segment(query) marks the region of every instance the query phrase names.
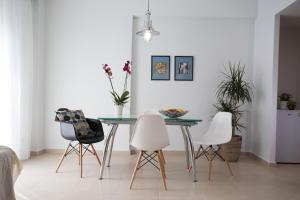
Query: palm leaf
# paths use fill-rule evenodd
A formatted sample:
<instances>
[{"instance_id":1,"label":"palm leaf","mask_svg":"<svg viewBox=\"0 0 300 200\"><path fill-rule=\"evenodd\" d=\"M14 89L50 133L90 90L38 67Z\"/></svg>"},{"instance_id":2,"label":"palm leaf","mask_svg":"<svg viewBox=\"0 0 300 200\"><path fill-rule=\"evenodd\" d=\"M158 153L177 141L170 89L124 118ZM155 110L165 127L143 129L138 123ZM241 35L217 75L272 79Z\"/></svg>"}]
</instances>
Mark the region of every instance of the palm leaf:
<instances>
[{"instance_id":1,"label":"palm leaf","mask_svg":"<svg viewBox=\"0 0 300 200\"><path fill-rule=\"evenodd\" d=\"M220 82L218 86L217 91L216 93L218 98L223 98L230 99L228 100L236 103L236 104L240 103L244 103L248 102L251 103L253 95L252 90L251 83L244 80L245 72L245 64L243 67L239 62L237 65L230 62L229 62L228 66L230 67L222 73L224 80Z\"/></svg>"}]
</instances>

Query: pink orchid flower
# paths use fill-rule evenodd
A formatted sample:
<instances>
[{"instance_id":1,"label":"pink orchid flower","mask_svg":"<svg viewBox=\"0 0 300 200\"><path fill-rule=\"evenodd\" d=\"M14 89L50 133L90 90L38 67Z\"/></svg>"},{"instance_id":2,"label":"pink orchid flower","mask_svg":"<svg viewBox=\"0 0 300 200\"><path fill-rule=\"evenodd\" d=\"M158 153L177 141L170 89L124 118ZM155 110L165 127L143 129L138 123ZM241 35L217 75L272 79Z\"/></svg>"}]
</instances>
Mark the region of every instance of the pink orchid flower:
<instances>
[{"instance_id":1,"label":"pink orchid flower","mask_svg":"<svg viewBox=\"0 0 300 200\"><path fill-rule=\"evenodd\" d=\"M105 72L108 76L108 77L112 77L112 71L108 64L104 64L103 67L103 68Z\"/></svg>"},{"instance_id":2,"label":"pink orchid flower","mask_svg":"<svg viewBox=\"0 0 300 200\"><path fill-rule=\"evenodd\" d=\"M129 74L131 74L130 63L130 61L128 61L124 64L123 71L125 71Z\"/></svg>"}]
</instances>

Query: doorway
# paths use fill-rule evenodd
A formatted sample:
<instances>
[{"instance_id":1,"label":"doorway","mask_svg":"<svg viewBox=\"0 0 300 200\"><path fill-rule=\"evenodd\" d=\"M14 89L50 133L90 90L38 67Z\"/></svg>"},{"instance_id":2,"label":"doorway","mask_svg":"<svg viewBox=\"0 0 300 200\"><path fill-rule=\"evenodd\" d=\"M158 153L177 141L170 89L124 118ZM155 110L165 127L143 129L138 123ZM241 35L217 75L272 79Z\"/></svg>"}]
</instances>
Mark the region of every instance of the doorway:
<instances>
[{"instance_id":1,"label":"doorway","mask_svg":"<svg viewBox=\"0 0 300 200\"><path fill-rule=\"evenodd\" d=\"M300 152L298 149L300 145L300 2L296 2L284 10L280 13L279 38L278 61L278 79L277 96L279 96L277 113L276 134L276 163L300 163Z\"/></svg>"}]
</instances>

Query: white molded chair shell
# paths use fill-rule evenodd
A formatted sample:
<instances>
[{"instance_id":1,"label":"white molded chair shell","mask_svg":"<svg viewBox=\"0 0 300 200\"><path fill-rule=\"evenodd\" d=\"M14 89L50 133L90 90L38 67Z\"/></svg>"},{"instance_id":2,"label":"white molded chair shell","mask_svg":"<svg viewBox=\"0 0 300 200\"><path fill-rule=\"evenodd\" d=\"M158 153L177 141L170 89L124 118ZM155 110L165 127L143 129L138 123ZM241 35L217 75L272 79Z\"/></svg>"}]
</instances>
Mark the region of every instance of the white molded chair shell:
<instances>
[{"instance_id":1,"label":"white molded chair shell","mask_svg":"<svg viewBox=\"0 0 300 200\"><path fill-rule=\"evenodd\" d=\"M138 149L138 150L151 151L161 150L162 149L169 145L169 140L166 127L165 122L162 116L155 114L144 114L139 117L135 125L131 142L131 145Z\"/></svg>"},{"instance_id":2,"label":"white molded chair shell","mask_svg":"<svg viewBox=\"0 0 300 200\"><path fill-rule=\"evenodd\" d=\"M147 110L143 113L146 115L152 115L150 114L155 115L160 115L159 111L156 109L150 109L152 110Z\"/></svg>"},{"instance_id":3,"label":"white molded chair shell","mask_svg":"<svg viewBox=\"0 0 300 200\"><path fill-rule=\"evenodd\" d=\"M218 112L214 117L209 127L207 132L203 135L202 134L201 139L196 142L196 144L205 145L215 145L227 143L231 140L232 136L232 114L228 112Z\"/></svg>"}]
</instances>

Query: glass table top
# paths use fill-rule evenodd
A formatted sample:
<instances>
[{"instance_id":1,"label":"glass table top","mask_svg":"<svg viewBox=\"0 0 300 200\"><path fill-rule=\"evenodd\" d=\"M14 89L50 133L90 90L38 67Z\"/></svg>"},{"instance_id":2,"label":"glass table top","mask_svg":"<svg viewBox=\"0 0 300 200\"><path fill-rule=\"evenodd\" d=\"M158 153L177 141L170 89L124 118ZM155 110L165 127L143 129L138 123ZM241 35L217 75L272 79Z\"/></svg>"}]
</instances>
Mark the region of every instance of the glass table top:
<instances>
[{"instance_id":1,"label":"glass table top","mask_svg":"<svg viewBox=\"0 0 300 200\"><path fill-rule=\"evenodd\" d=\"M135 115L129 115L119 116L109 115L106 115L99 117L96 119L103 121L136 121L138 117ZM201 119L187 116L185 116L178 118L170 118L162 115L162 117L164 117L165 121L171 121L169 122L176 121L184 121L195 122L199 122L203 121Z\"/></svg>"}]
</instances>

